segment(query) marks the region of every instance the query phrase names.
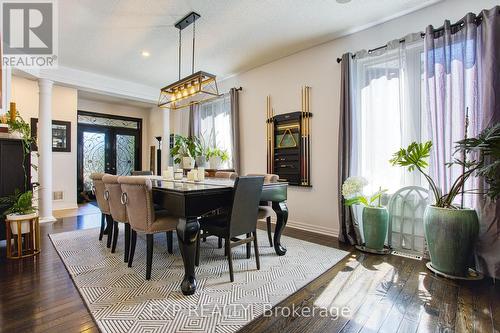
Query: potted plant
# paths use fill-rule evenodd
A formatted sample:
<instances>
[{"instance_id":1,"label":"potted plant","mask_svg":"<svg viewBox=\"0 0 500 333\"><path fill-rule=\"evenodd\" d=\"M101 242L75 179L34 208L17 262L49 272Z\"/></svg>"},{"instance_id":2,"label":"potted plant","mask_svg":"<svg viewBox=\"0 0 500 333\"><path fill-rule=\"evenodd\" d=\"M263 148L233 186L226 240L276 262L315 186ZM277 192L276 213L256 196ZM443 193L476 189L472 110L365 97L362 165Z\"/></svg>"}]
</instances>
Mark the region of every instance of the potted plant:
<instances>
[{"instance_id":1,"label":"potted plant","mask_svg":"<svg viewBox=\"0 0 500 333\"><path fill-rule=\"evenodd\" d=\"M474 209L463 207L463 199L461 204L456 203L457 197L466 193L485 194L495 201L500 195L500 123L487 128L480 133L477 138L466 138L457 143L454 156L461 155L447 165L459 165L462 171L450 188L448 193L443 194L434 181L424 170L428 165L427 161L433 142L419 143L412 142L406 149L399 149L390 161L394 165L407 167L409 171L417 170L424 175L429 184L434 203L426 208L424 215L424 230L431 261L430 265L433 269L448 275L459 277L467 277L469 265L473 252L473 248L478 235L479 228L478 215ZM483 177L489 188L486 193L480 193L476 190L465 190L464 185L468 178L473 175ZM476 158L469 160L466 156L473 152Z\"/></svg>"},{"instance_id":2,"label":"potted plant","mask_svg":"<svg viewBox=\"0 0 500 333\"><path fill-rule=\"evenodd\" d=\"M181 135L175 135L174 144L173 148L170 151L171 156L174 158L174 163L180 164L183 169L190 169L194 168L195 163L196 151L196 146L194 140L190 137L185 137Z\"/></svg>"},{"instance_id":3,"label":"potted plant","mask_svg":"<svg viewBox=\"0 0 500 333\"><path fill-rule=\"evenodd\" d=\"M202 136L198 137L193 138L195 145L196 156L195 160L196 162L196 166L199 167L206 168L208 163L207 162L207 156L210 150L208 145L205 140Z\"/></svg>"},{"instance_id":4,"label":"potted plant","mask_svg":"<svg viewBox=\"0 0 500 333\"><path fill-rule=\"evenodd\" d=\"M363 205L362 218L363 230L363 234L365 242L365 247L377 251L383 251L388 228L388 217L389 217L387 209L381 205L381 195L387 191L381 189L369 197L363 195L363 188L369 183L362 177L349 177L342 186L342 194L345 199L344 205L348 206L357 205Z\"/></svg>"},{"instance_id":5,"label":"potted plant","mask_svg":"<svg viewBox=\"0 0 500 333\"><path fill-rule=\"evenodd\" d=\"M209 163L210 169L218 170L223 162L227 161L229 158L227 151L215 147L210 149L209 150L207 155L209 159Z\"/></svg>"},{"instance_id":6,"label":"potted plant","mask_svg":"<svg viewBox=\"0 0 500 333\"><path fill-rule=\"evenodd\" d=\"M29 191L22 193L17 189L14 194L6 197L0 198L0 205L8 208L4 213L8 220L13 221L21 221L21 234L27 233L30 231L29 228L30 225L28 221L36 217L37 216L37 212L36 208L33 204L33 195L32 191ZM18 234L18 227L17 223L10 223L12 233L16 235Z\"/></svg>"}]
</instances>

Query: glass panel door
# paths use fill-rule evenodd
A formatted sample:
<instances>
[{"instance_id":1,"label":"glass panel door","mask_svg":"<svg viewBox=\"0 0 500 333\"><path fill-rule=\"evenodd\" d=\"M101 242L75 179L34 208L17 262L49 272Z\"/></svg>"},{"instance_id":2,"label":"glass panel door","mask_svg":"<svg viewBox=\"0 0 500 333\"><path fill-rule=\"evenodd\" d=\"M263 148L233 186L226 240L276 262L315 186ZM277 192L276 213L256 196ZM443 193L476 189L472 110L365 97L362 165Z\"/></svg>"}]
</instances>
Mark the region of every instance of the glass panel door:
<instances>
[{"instance_id":1,"label":"glass panel door","mask_svg":"<svg viewBox=\"0 0 500 333\"><path fill-rule=\"evenodd\" d=\"M116 174L122 176L131 175L131 172L135 170L136 168L135 162L136 158L136 135L116 134L116 155L115 153L116 161L115 159L116 167Z\"/></svg>"},{"instance_id":2,"label":"glass panel door","mask_svg":"<svg viewBox=\"0 0 500 333\"><path fill-rule=\"evenodd\" d=\"M92 190L92 182L89 176L93 173L104 173L106 170L105 166L106 160L106 133L104 132L83 131L83 138L82 143L83 147L83 190L87 192Z\"/></svg>"}]
</instances>

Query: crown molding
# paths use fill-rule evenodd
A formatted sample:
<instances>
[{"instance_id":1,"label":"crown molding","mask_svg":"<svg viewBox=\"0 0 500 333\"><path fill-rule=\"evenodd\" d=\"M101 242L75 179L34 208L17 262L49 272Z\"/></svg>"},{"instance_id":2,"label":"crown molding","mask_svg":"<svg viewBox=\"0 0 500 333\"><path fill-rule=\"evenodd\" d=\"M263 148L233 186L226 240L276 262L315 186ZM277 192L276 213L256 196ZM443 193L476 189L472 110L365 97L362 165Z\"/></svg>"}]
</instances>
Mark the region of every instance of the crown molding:
<instances>
[{"instance_id":1,"label":"crown molding","mask_svg":"<svg viewBox=\"0 0 500 333\"><path fill-rule=\"evenodd\" d=\"M129 81L122 80L94 73L63 66L54 69L13 69L13 75L24 77L31 80L46 79L53 81L57 85L72 87L78 90L84 91L146 103L157 104L159 93L159 88L152 87Z\"/></svg>"}]
</instances>

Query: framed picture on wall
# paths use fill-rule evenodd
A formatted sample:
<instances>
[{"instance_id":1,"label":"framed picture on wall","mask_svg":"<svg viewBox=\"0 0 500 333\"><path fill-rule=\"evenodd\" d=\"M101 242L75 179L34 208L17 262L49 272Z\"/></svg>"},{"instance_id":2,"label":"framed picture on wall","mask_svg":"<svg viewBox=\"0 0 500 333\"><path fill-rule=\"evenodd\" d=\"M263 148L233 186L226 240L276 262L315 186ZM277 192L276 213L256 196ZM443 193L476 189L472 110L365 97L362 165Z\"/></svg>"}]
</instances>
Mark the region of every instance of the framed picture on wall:
<instances>
[{"instance_id":1,"label":"framed picture on wall","mask_svg":"<svg viewBox=\"0 0 500 333\"><path fill-rule=\"evenodd\" d=\"M52 122L52 152L71 152L71 122L54 120ZM31 131L32 135L35 139L35 142L38 142L38 130L37 126L38 120L37 118L31 118ZM34 144L31 151L38 151L36 144Z\"/></svg>"}]
</instances>

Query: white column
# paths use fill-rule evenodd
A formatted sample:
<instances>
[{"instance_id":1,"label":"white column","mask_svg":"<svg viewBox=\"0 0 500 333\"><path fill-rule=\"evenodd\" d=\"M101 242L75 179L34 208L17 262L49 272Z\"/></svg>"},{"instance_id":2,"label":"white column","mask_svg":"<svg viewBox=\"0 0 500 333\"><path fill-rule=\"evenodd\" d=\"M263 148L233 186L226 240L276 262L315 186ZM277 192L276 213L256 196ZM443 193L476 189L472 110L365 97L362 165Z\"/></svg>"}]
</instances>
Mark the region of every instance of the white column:
<instances>
[{"instance_id":1,"label":"white column","mask_svg":"<svg viewBox=\"0 0 500 333\"><path fill-rule=\"evenodd\" d=\"M166 108L158 110L158 112L163 112L163 118L162 125L163 123L162 142L162 161L161 163L162 169L161 171L165 170L169 164L169 160L170 152L169 148L170 134L170 109Z\"/></svg>"},{"instance_id":2,"label":"white column","mask_svg":"<svg viewBox=\"0 0 500 333\"><path fill-rule=\"evenodd\" d=\"M39 106L38 129L38 151L39 155L38 162L38 177L40 185L38 194L39 198L39 206L40 222L49 222L56 221L52 214L52 186L53 182L52 175L52 95L53 81L43 78L38 80L39 92Z\"/></svg>"}]
</instances>

